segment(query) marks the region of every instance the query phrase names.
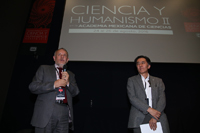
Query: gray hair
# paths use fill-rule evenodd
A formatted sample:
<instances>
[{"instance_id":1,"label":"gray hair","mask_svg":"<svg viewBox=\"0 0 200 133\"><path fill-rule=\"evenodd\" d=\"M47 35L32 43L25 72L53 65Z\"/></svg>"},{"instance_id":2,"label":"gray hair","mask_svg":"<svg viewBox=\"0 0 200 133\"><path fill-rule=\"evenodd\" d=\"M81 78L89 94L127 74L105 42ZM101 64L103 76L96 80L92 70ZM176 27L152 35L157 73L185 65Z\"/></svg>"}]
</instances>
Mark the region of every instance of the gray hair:
<instances>
[{"instance_id":1,"label":"gray hair","mask_svg":"<svg viewBox=\"0 0 200 133\"><path fill-rule=\"evenodd\" d=\"M68 59L69 57L68 51L64 48L60 48L58 49L54 52L54 56L56 56L56 52L62 49L62 50L66 51Z\"/></svg>"}]
</instances>

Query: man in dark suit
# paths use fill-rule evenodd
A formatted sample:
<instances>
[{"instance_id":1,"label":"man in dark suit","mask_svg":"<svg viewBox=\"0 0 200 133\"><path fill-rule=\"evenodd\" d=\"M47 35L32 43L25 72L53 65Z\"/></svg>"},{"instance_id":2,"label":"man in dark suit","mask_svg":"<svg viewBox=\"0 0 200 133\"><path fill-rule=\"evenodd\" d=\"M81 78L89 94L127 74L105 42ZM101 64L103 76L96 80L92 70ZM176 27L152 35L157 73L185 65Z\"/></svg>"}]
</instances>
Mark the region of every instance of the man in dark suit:
<instances>
[{"instance_id":1,"label":"man in dark suit","mask_svg":"<svg viewBox=\"0 0 200 133\"><path fill-rule=\"evenodd\" d=\"M145 123L149 123L149 125L152 130L156 130L157 126L157 122L161 122L163 132L165 133L169 133L169 127L167 117L164 111L166 104L165 92L165 87L163 82L162 79L149 75L148 70L151 66L151 62L149 58L145 56L138 56L135 60L136 66L139 74L135 76L129 78L127 84L127 91L130 103L131 103L130 115L129 116L128 128L132 128L134 133L141 133L140 126L141 124Z\"/></svg>"},{"instance_id":2,"label":"man in dark suit","mask_svg":"<svg viewBox=\"0 0 200 133\"><path fill-rule=\"evenodd\" d=\"M34 111L31 123L35 128L35 132L38 133L68 133L69 129L69 126L72 130L74 129L73 124L73 114L72 97L76 96L79 92L79 91L78 87L76 83L75 76L71 71L63 71L62 69L64 65L68 62L68 52L63 48L59 48L61 49L56 50L53 57L55 64L53 65L41 65L37 71L34 77L32 82L30 83L29 88L31 92L38 95L36 100L35 105Z\"/></svg>"}]
</instances>

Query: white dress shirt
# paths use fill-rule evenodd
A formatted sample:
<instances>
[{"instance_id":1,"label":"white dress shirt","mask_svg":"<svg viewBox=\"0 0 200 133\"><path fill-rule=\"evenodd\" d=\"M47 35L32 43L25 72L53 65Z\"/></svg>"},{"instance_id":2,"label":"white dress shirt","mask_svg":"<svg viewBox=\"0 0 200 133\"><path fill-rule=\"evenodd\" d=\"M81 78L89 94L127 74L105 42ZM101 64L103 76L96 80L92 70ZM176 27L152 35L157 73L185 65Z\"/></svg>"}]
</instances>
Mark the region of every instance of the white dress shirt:
<instances>
[{"instance_id":1,"label":"white dress shirt","mask_svg":"<svg viewBox=\"0 0 200 133\"><path fill-rule=\"evenodd\" d=\"M147 97L149 102L149 105L152 109L152 98L151 87L149 81L149 73L146 79L141 75L141 79L142 79L145 90L146 94Z\"/></svg>"}]
</instances>

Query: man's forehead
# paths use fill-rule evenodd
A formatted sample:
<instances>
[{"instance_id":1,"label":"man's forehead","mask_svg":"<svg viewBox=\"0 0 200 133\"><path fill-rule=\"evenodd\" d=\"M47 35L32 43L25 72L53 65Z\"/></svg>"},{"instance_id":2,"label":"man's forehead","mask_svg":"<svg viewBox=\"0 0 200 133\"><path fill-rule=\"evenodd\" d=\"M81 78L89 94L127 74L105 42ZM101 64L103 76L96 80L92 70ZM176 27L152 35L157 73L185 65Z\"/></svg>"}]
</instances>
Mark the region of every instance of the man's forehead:
<instances>
[{"instance_id":1,"label":"man's forehead","mask_svg":"<svg viewBox=\"0 0 200 133\"><path fill-rule=\"evenodd\" d=\"M144 58L140 58L136 61L138 62L142 62L145 61L146 63L146 59Z\"/></svg>"},{"instance_id":2,"label":"man's forehead","mask_svg":"<svg viewBox=\"0 0 200 133\"><path fill-rule=\"evenodd\" d=\"M61 49L56 52L58 55L59 53L64 54L62 53L66 54L68 53L64 50Z\"/></svg>"}]
</instances>

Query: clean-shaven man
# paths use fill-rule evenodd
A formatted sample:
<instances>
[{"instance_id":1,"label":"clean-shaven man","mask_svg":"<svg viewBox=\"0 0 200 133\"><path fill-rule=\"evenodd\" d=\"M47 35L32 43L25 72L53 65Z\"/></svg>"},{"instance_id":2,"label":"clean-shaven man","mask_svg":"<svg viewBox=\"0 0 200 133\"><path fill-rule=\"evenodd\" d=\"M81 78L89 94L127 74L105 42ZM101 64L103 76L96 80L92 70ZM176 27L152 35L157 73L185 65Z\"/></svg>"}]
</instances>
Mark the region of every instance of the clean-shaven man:
<instances>
[{"instance_id":1,"label":"clean-shaven man","mask_svg":"<svg viewBox=\"0 0 200 133\"><path fill-rule=\"evenodd\" d=\"M166 105L165 88L163 81L160 78L149 75L148 70L149 70L151 66L151 62L149 58L141 55L142 56L138 56L135 60L136 66L139 74L135 76L129 78L127 84L127 91L129 100L131 104L131 106L128 124L128 128L132 128L134 133L141 133L140 126L141 124L145 123L149 123L149 125L152 130L156 130L157 128L157 122L161 122L162 129L164 133L170 133L167 117L164 111Z\"/></svg>"}]
</instances>

